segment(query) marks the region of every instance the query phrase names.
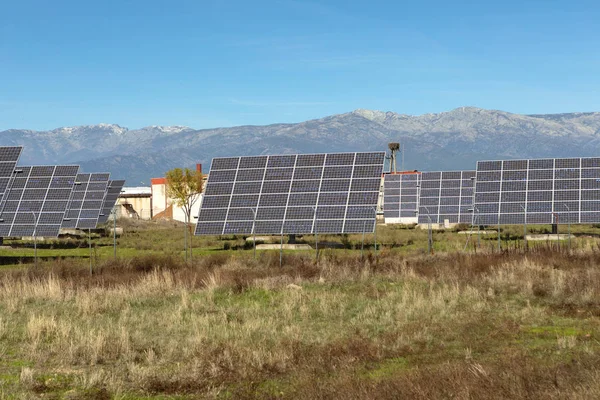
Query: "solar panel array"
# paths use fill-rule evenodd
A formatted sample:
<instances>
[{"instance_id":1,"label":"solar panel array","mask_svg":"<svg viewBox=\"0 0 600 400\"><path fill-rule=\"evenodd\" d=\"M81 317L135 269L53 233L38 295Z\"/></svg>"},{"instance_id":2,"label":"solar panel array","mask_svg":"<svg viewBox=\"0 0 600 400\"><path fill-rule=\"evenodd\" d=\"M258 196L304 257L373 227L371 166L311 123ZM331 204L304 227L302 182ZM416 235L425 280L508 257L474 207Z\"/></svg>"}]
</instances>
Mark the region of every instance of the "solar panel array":
<instances>
[{"instance_id":1,"label":"solar panel array","mask_svg":"<svg viewBox=\"0 0 600 400\"><path fill-rule=\"evenodd\" d=\"M503 161L478 161L477 166L477 177L475 201L475 212L479 214L479 224L514 224L533 223L537 224L564 223L600 223L600 158L565 158L560 159L507 160Z\"/></svg>"},{"instance_id":2,"label":"solar panel array","mask_svg":"<svg viewBox=\"0 0 600 400\"><path fill-rule=\"evenodd\" d=\"M11 186L6 192L0 208L0 237L13 236L34 236L34 229L37 236L57 236L59 232L72 191L79 166L34 166L30 167L19 167Z\"/></svg>"},{"instance_id":3,"label":"solar panel array","mask_svg":"<svg viewBox=\"0 0 600 400\"><path fill-rule=\"evenodd\" d=\"M388 174L384 175L384 216L386 223L393 223L397 218L399 222L406 221L417 218L418 205L419 203L418 193L420 181L420 173L403 173L399 174Z\"/></svg>"},{"instance_id":4,"label":"solar panel array","mask_svg":"<svg viewBox=\"0 0 600 400\"><path fill-rule=\"evenodd\" d=\"M22 147L0 147L0 202L2 196L10 185L14 176L15 168L19 158L22 151Z\"/></svg>"},{"instance_id":5,"label":"solar panel array","mask_svg":"<svg viewBox=\"0 0 600 400\"><path fill-rule=\"evenodd\" d=\"M114 206L125 183L125 180L112 180L108 182L108 186L103 202L100 215L98 219L98 224L102 224L107 222L110 214Z\"/></svg>"},{"instance_id":6,"label":"solar panel array","mask_svg":"<svg viewBox=\"0 0 600 400\"><path fill-rule=\"evenodd\" d=\"M77 184L74 186L71 200L62 225L63 228L93 229L97 226L99 217L106 193L110 175L109 173L77 174L76 180Z\"/></svg>"},{"instance_id":7,"label":"solar panel array","mask_svg":"<svg viewBox=\"0 0 600 400\"><path fill-rule=\"evenodd\" d=\"M377 202L379 194L385 153L380 152L366 153L337 153L218 158L213 159L202 202L195 234L200 235L235 234L282 234L323 233L349 233L372 232L375 224Z\"/></svg>"},{"instance_id":8,"label":"solar panel array","mask_svg":"<svg viewBox=\"0 0 600 400\"><path fill-rule=\"evenodd\" d=\"M472 214L469 210L473 204L473 194L475 171L439 171L437 172L423 172L421 175L419 201L419 210L418 223L422 224L428 223L430 218L432 223L444 224L447 219L449 223L471 223Z\"/></svg>"}]
</instances>

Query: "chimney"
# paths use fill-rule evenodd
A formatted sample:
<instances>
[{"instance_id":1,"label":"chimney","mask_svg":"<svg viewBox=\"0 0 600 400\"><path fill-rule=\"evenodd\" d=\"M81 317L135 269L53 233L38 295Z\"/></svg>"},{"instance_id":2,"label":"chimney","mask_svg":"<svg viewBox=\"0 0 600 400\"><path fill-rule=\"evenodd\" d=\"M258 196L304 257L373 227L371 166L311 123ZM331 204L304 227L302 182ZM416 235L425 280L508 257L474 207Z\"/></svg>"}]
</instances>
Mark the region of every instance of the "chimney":
<instances>
[{"instance_id":1,"label":"chimney","mask_svg":"<svg viewBox=\"0 0 600 400\"><path fill-rule=\"evenodd\" d=\"M196 165L196 171L200 174L202 174L202 164L198 163Z\"/></svg>"}]
</instances>

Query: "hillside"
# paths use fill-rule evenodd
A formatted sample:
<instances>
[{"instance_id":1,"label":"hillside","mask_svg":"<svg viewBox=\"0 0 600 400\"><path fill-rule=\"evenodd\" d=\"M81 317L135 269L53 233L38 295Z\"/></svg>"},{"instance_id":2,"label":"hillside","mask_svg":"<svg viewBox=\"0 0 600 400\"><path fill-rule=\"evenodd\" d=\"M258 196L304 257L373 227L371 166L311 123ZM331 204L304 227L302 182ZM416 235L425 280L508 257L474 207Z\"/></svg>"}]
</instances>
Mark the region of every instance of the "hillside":
<instances>
[{"instance_id":1,"label":"hillside","mask_svg":"<svg viewBox=\"0 0 600 400\"><path fill-rule=\"evenodd\" d=\"M580 113L541 115L522 115L470 107L463 107L447 112L414 116L361 109L351 112L293 124L276 124L265 126L246 126L201 130L179 126L168 127L152 126L134 130L111 124L104 124L55 129L51 131L11 130L0 132L0 145L25 145L20 164L80 163L85 171L106 171L127 179L130 184L148 184L151 177L163 175L164 171L177 166L192 166L197 162L203 163L206 171L212 158L218 156L271 154L276 153L359 151L387 149L387 142L398 141L406 145L405 168L423 170L475 168L475 160L486 159L587 156L597 155L600 150L600 113Z\"/></svg>"}]
</instances>

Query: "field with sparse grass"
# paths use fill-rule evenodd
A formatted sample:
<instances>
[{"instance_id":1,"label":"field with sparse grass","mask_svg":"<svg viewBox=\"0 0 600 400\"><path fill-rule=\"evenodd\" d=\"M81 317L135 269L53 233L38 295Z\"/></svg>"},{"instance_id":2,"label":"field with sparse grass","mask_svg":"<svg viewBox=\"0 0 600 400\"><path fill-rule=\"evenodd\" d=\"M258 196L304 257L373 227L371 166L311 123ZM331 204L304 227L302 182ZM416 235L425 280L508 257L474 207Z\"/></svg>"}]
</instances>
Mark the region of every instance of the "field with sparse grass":
<instances>
[{"instance_id":1,"label":"field with sparse grass","mask_svg":"<svg viewBox=\"0 0 600 400\"><path fill-rule=\"evenodd\" d=\"M531 243L526 249L518 226L502 230L502 251L498 253L496 236L469 238L451 231L434 233L434 255L427 254L427 232L407 227L378 227L379 249L375 258L373 235L367 235L363 248L362 235L319 236L320 241L341 243L344 249L323 249L317 263L314 252L283 252L283 268L279 263L279 251L259 251L256 260L244 237L194 237L194 258L184 261L182 224L124 222L125 233L118 241L118 259L113 258L112 237L93 237L93 275L89 271L89 250L85 238L40 243L38 268L32 267L32 248L7 241L12 247L0 250L0 256L22 260L0 269L0 398L129 399L165 398L270 399L436 399L600 399L600 266L599 227L573 227L572 243ZM299 242L314 243L312 235L299 238ZM547 227L530 227L543 232Z\"/></svg>"}]
</instances>

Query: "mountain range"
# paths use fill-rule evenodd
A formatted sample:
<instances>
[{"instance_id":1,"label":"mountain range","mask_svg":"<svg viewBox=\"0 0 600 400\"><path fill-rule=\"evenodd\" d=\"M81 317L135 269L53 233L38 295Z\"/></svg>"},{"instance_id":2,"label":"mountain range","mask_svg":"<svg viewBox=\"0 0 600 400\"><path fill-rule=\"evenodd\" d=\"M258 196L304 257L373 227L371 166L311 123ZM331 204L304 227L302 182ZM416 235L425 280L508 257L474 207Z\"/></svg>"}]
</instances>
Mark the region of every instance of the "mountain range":
<instances>
[{"instance_id":1,"label":"mountain range","mask_svg":"<svg viewBox=\"0 0 600 400\"><path fill-rule=\"evenodd\" d=\"M404 169L435 170L474 169L476 160L494 159L595 156L600 155L600 112L535 115L523 115L471 107L461 107L448 112L415 116L360 109L351 112L298 123L235 127L199 130L181 126L151 126L133 130L113 124L104 124L59 128L49 131L39 131L12 129L0 132L0 146L23 145L24 149L20 161L20 165L66 164L80 164L83 171L109 171L113 177L127 179L127 186L149 185L150 178L163 176L167 170L177 167L192 167L197 163L202 163L206 172L213 157L245 155L386 150L388 142L400 142L404 147Z\"/></svg>"}]
</instances>

